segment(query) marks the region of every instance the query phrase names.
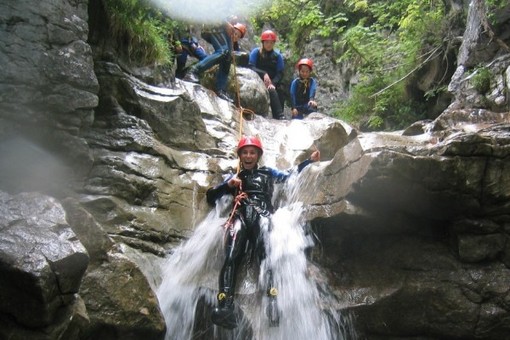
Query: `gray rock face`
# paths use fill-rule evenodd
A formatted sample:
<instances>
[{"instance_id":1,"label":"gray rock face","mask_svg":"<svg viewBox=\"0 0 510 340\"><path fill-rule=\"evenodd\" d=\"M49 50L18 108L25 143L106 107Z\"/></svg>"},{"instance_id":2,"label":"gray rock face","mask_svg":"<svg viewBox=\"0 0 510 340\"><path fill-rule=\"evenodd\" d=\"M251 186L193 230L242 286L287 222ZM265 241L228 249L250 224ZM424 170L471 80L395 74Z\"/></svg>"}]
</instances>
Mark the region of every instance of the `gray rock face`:
<instances>
[{"instance_id":1,"label":"gray rock face","mask_svg":"<svg viewBox=\"0 0 510 340\"><path fill-rule=\"evenodd\" d=\"M25 193L13 196L0 191L0 208L1 212L0 231L0 285L1 289L0 312L11 317L18 323L29 328L39 328L48 326L54 322L59 312L74 301L80 287L82 278L87 267L89 258L86 251L66 222L64 210L55 199L38 194Z\"/></svg>"},{"instance_id":2,"label":"gray rock face","mask_svg":"<svg viewBox=\"0 0 510 340\"><path fill-rule=\"evenodd\" d=\"M486 15L487 9L487 2L475 0L470 2L465 30L457 59L457 67L447 89L455 96L455 101L451 108L490 108L494 111L504 112L508 111L510 101L508 97L509 84L506 80L509 74L508 63L508 32L507 28L510 21L510 5L500 9L492 16L490 25Z\"/></svg>"},{"instance_id":3,"label":"gray rock face","mask_svg":"<svg viewBox=\"0 0 510 340\"><path fill-rule=\"evenodd\" d=\"M454 89L458 102L434 121L420 122L401 132L360 134L344 123L316 112L303 121L275 121L261 117L268 109L267 96L257 76L239 67L241 106L261 114L249 121L241 120L242 112L204 87L177 80L171 87L158 87L143 82L112 61L97 60L94 69L91 48L87 43L87 1L23 1L0 3L0 48L2 101L0 107L0 337L11 339L163 339L166 327L153 291L161 274L147 263L168 255L189 234L209 210L204 201L205 188L222 180L222 175L237 170L235 151L240 132L260 136L264 139L264 164L285 169L308 157L315 148L320 148L323 162L302 173L305 183L297 194L307 207L303 219L309 222L319 241L310 256L330 274L326 286L335 293L343 312L351 314L360 337L371 339L505 339L509 331L510 258L509 235L509 117L505 111L509 61L504 55L493 62L494 81L483 97L498 105L487 110L467 79ZM322 90L340 92L322 102L327 109L346 86L321 82ZM315 59L318 68L327 66L329 48L313 45L309 51L324 51L324 57ZM355 82L354 74L344 84Z\"/></svg>"},{"instance_id":4,"label":"gray rock face","mask_svg":"<svg viewBox=\"0 0 510 340\"><path fill-rule=\"evenodd\" d=\"M0 139L4 142L11 139L24 137L45 148L55 148L60 156L71 162L82 165L76 175L85 173L91 161L86 143L79 135L80 129L91 124L93 120L93 111L98 103L98 83L93 68L91 48L86 42L88 33L87 1L47 1L35 2L22 0L15 2L3 2L0 6L0 20L2 27L0 34L0 61L3 66L0 71L2 99L0 103ZM38 164L26 158L21 167L33 167ZM13 175L11 180L20 185L24 184Z\"/></svg>"},{"instance_id":5,"label":"gray rock face","mask_svg":"<svg viewBox=\"0 0 510 340\"><path fill-rule=\"evenodd\" d=\"M480 116L474 111L444 112L435 123L435 133L404 136L399 133L361 135L341 150L319 176L315 198L310 200L310 213L315 219L313 223L322 244L322 263L333 271L335 289L356 316L358 328L368 339L385 339L398 335L409 336L418 334L425 338L497 339L507 337L510 314L506 301L509 296L510 265L508 261L508 205L509 197L508 163L509 124L507 116L484 112Z\"/></svg>"},{"instance_id":6,"label":"gray rock face","mask_svg":"<svg viewBox=\"0 0 510 340\"><path fill-rule=\"evenodd\" d=\"M158 302L145 277L136 265L120 253L110 253L107 261L88 271L83 281L83 286L80 294L84 299L91 325L87 329L87 339L163 339L166 331L164 319L158 306Z\"/></svg>"}]
</instances>

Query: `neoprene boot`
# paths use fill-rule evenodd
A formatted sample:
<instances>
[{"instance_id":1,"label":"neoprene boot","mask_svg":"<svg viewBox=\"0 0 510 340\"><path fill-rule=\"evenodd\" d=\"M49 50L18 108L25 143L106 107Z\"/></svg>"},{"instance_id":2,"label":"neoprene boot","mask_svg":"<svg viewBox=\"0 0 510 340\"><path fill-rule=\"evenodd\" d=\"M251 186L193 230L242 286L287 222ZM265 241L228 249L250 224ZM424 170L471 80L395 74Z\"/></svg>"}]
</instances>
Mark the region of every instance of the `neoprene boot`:
<instances>
[{"instance_id":1,"label":"neoprene boot","mask_svg":"<svg viewBox=\"0 0 510 340\"><path fill-rule=\"evenodd\" d=\"M227 92L223 90L220 90L216 92L216 93L218 97L231 103L233 103L234 102L232 98L231 99Z\"/></svg>"},{"instance_id":2,"label":"neoprene boot","mask_svg":"<svg viewBox=\"0 0 510 340\"><path fill-rule=\"evenodd\" d=\"M184 77L183 80L186 81L199 84L200 81L197 70L195 67L191 67L188 72Z\"/></svg>"},{"instance_id":3,"label":"neoprene boot","mask_svg":"<svg viewBox=\"0 0 510 340\"><path fill-rule=\"evenodd\" d=\"M269 320L269 323L270 327L277 327L279 326L280 314L278 307L277 301L277 297L278 293L277 289L273 287L273 288L268 289L267 294L269 301L268 300L268 305L266 309L266 314Z\"/></svg>"},{"instance_id":4,"label":"neoprene boot","mask_svg":"<svg viewBox=\"0 0 510 340\"><path fill-rule=\"evenodd\" d=\"M214 308L212 312L211 319L213 323L227 329L232 329L237 327L237 319L234 308L234 303L233 296L227 294L223 292L220 292L217 297L218 301L218 306Z\"/></svg>"}]
</instances>

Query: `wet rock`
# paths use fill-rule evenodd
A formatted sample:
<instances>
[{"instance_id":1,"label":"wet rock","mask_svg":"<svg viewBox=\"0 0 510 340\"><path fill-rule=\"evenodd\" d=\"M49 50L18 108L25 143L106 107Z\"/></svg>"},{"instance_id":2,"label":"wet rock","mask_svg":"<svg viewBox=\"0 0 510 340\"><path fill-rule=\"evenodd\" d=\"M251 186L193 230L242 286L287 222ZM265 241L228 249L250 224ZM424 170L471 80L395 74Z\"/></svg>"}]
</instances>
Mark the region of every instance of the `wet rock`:
<instances>
[{"instance_id":1,"label":"wet rock","mask_svg":"<svg viewBox=\"0 0 510 340\"><path fill-rule=\"evenodd\" d=\"M90 320L90 325L84 332L89 339L144 339L164 339L165 331L165 323L159 307L157 299L147 280L138 267L125 256L119 253L108 253L108 260L99 265L87 271L80 294L84 300Z\"/></svg>"},{"instance_id":2,"label":"wet rock","mask_svg":"<svg viewBox=\"0 0 510 340\"><path fill-rule=\"evenodd\" d=\"M0 276L0 310L2 314L15 320L20 328L44 328L58 321L60 313L70 314L66 309L75 302L75 295L79 292L83 275L88 265L89 259L87 252L67 223L62 206L53 198L35 193L24 193L13 196L0 191L0 208L1 212L0 229L0 267L2 272Z\"/></svg>"}]
</instances>

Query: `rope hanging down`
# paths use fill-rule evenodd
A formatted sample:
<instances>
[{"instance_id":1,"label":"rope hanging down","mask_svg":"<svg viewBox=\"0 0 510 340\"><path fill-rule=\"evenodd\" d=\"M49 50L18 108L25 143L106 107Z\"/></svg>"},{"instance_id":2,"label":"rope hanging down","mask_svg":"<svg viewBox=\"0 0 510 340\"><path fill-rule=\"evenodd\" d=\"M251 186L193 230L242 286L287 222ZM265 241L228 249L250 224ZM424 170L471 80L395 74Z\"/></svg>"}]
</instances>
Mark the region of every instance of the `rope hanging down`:
<instances>
[{"instance_id":1,"label":"rope hanging down","mask_svg":"<svg viewBox=\"0 0 510 340\"><path fill-rule=\"evenodd\" d=\"M234 77L235 91L237 102L236 108L239 113L239 128L238 141L240 141L243 135L243 130L244 114L247 113L253 117L255 113L252 110L241 107L240 93L240 89L239 82L237 76L237 69L236 56L232 52L232 56L234 71ZM248 197L246 193L242 191L242 187L239 187L235 199L234 198L235 203L231 212L228 219L225 224L225 229L230 229L233 225L234 217L242 201ZM238 164L236 174L239 174L241 166L241 162L238 158ZM233 48L230 50L233 51ZM233 39L230 40L233 41Z\"/></svg>"},{"instance_id":2,"label":"rope hanging down","mask_svg":"<svg viewBox=\"0 0 510 340\"><path fill-rule=\"evenodd\" d=\"M237 103L236 108L239 114L239 126L238 141L240 141L243 135L243 130L244 114L246 113L250 115L250 117L254 117L255 114L253 110L241 107L240 90L239 82L237 76L237 68L236 57L233 51L233 38L234 32L231 35L231 43L232 45L231 49L232 57L232 62L234 70L234 76L235 92ZM237 175L240 171L241 164L239 160L237 168Z\"/></svg>"}]
</instances>

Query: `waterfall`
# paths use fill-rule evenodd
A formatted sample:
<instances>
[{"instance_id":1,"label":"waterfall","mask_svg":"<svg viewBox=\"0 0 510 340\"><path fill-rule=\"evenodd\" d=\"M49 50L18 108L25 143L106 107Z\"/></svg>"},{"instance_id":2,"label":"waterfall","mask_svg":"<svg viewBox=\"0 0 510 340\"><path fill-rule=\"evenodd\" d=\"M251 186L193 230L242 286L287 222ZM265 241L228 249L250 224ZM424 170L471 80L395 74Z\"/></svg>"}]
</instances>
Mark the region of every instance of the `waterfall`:
<instances>
[{"instance_id":1,"label":"waterfall","mask_svg":"<svg viewBox=\"0 0 510 340\"><path fill-rule=\"evenodd\" d=\"M349 326L349 319L339 314L334 297L326 293L316 281L318 273L310 271L310 266L304 251L314 245L314 239L302 218L305 206L300 200L302 190L320 171L306 168L303 174L291 176L285 184L277 186L275 196L280 198L275 203L279 207L272 216L272 231L266 234L267 256L258 269L248 265L239 270L240 277L235 302L242 309L244 316L243 322L235 330L226 330L211 323L209 310L215 305L218 288L218 276L223 260L223 228L231 206L232 199L224 197L219 203L197 227L193 235L169 256L163 268L163 279L157 293L167 325L167 340L207 339L272 340L276 339L289 340L351 340L356 338ZM271 268L274 283L278 291L277 302L281 314L279 327L270 327L265 311L270 300L266 295L265 274ZM201 329L197 330L197 325L202 325ZM203 304L203 309L197 306Z\"/></svg>"}]
</instances>

